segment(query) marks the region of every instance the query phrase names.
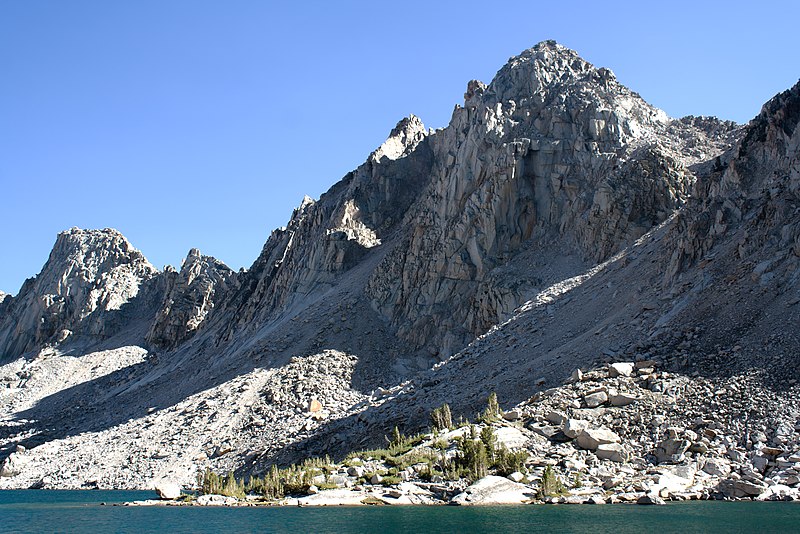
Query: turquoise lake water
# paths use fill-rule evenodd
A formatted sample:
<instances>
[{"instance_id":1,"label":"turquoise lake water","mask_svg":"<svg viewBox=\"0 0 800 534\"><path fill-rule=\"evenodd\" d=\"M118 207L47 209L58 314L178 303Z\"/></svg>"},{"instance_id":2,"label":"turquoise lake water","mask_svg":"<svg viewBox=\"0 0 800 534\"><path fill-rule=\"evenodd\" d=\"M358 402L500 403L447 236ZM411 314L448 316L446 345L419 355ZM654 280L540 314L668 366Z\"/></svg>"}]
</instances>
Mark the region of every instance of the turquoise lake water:
<instances>
[{"instance_id":1,"label":"turquoise lake water","mask_svg":"<svg viewBox=\"0 0 800 534\"><path fill-rule=\"evenodd\" d=\"M496 507L342 507L320 508L277 507L261 508L145 507L109 506L113 503L156 497L153 492L28 490L24 491L0 491L0 532L119 532L191 533L202 532L383 533L555 532L564 533L677 533L724 532L729 533L800 532L800 503L712 502L671 503L666 506L599 505L539 505Z\"/></svg>"}]
</instances>

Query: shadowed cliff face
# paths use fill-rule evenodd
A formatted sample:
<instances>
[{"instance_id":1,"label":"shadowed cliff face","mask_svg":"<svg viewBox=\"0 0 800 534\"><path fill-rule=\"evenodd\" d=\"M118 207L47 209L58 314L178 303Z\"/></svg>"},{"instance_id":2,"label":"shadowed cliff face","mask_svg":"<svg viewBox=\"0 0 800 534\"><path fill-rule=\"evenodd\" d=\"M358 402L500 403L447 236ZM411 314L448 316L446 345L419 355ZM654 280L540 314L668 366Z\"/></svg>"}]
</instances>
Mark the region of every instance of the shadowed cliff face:
<instances>
[{"instance_id":1,"label":"shadowed cliff face","mask_svg":"<svg viewBox=\"0 0 800 534\"><path fill-rule=\"evenodd\" d=\"M400 121L383 144L358 168L344 177L316 202L307 197L295 211L286 227L273 231L253 266L241 279L241 288L226 304L223 331L227 339L231 339L243 330L258 328L293 307L303 307L305 301L339 283L348 271L368 257L384 253L385 242L394 238L406 212L429 181L433 159L427 132L419 118L412 116Z\"/></svg>"},{"instance_id":2,"label":"shadowed cliff face","mask_svg":"<svg viewBox=\"0 0 800 534\"><path fill-rule=\"evenodd\" d=\"M784 257L800 256L800 225L797 212L800 195L800 87L800 83L778 95L764 105L760 114L751 121L742 140L737 147L714 162L712 171L695 185L691 208L681 216L675 230L676 247L667 275L672 280L708 252L721 237L729 235L733 228L738 229L739 242L736 254L739 260L747 261L755 257L754 252L767 245L778 246L783 252ZM767 276L779 265L771 263L759 267L758 277Z\"/></svg>"}]
</instances>

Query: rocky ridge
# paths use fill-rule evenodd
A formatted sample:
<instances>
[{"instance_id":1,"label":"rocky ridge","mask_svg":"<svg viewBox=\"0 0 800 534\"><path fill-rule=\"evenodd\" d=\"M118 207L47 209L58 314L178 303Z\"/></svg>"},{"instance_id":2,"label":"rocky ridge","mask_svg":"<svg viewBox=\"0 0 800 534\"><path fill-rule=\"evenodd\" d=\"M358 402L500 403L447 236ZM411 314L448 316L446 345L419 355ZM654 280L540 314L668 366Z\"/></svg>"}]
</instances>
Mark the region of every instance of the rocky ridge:
<instances>
[{"instance_id":1,"label":"rocky ridge","mask_svg":"<svg viewBox=\"0 0 800 534\"><path fill-rule=\"evenodd\" d=\"M191 249L178 272L170 268L165 270L164 276L168 277L168 289L162 305L146 337L147 341L159 348L172 348L182 343L192 336L214 307L224 301L226 296L237 287L237 274L216 258L202 255L198 249Z\"/></svg>"},{"instance_id":2,"label":"rocky ridge","mask_svg":"<svg viewBox=\"0 0 800 534\"><path fill-rule=\"evenodd\" d=\"M755 449L748 428L774 428L770 413L791 424L798 338L797 86L773 99L747 128L710 118L670 119L617 82L608 69L597 69L556 43L545 42L512 59L488 86L473 80L447 128L429 132L415 116L402 120L379 149L318 200L305 199L286 227L273 232L251 269L238 273L192 250L181 270L157 271L116 232L71 230L61 235L43 272L0 305L1 384L0 452L13 476L0 477L0 487L144 487L166 476L190 485L199 468L261 473L272 464L327 453L339 455L380 442L395 424L407 432L426 426L429 410L447 401L456 413L471 417L491 390L537 426L546 415L528 402L532 395L560 385L577 369L592 369L614 361L655 361L654 381L683 384L665 397L646 379L590 376L555 394L561 404L539 397L541 405L605 428L619 437L621 450L605 447L601 455L637 457L622 488L634 487L662 464L653 452L664 439L681 441L711 426L683 416L715 405L715 393L741 381L766 408L748 406L747 430L727 411L717 422L731 440L691 459L697 469L739 447L747 458L731 458L731 472L753 484L772 485L749 474ZM637 401L620 410L605 407L614 398L635 392ZM541 443L532 456L548 459L560 445ZM706 495L724 481L700 477ZM599 412L581 412L587 393ZM791 456L795 435L789 432L784 451ZM587 447L569 445L581 460ZM543 437L528 424L521 434ZM647 424L662 415L669 426ZM774 483L792 487L781 473Z\"/></svg>"}]
</instances>

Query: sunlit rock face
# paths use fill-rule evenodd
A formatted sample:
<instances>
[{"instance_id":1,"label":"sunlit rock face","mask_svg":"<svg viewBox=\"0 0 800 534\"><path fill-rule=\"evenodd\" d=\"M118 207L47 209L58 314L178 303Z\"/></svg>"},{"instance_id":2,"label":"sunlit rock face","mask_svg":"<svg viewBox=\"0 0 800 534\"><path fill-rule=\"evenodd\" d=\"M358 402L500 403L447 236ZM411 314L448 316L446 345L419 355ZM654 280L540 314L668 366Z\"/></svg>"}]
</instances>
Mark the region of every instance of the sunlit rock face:
<instances>
[{"instance_id":1,"label":"sunlit rock face","mask_svg":"<svg viewBox=\"0 0 800 534\"><path fill-rule=\"evenodd\" d=\"M76 334L99 338L107 337L124 306L138 295L143 284L155 276L157 271L138 250L133 247L123 235L114 229L88 230L73 228L59 234L46 265L36 277L25 282L18 295L10 302L0 320L0 355L15 356L47 343L59 343Z\"/></svg>"},{"instance_id":2,"label":"sunlit rock face","mask_svg":"<svg viewBox=\"0 0 800 534\"><path fill-rule=\"evenodd\" d=\"M392 251L373 274L368 289L376 307L396 324L399 335L417 346L430 345L433 352L459 346L508 315L524 300L531 287L503 271L519 251L558 241L592 263L602 261L661 222L683 204L695 178L688 166L729 146L735 125L711 119L701 124L673 121L617 81L609 69L593 67L571 50L552 42L545 42L509 60L488 86L475 80L468 84L464 105L456 108L449 126L431 137L430 144L435 158L429 185L404 219L405 240ZM688 154L683 149L701 142L708 153Z\"/></svg>"}]
</instances>

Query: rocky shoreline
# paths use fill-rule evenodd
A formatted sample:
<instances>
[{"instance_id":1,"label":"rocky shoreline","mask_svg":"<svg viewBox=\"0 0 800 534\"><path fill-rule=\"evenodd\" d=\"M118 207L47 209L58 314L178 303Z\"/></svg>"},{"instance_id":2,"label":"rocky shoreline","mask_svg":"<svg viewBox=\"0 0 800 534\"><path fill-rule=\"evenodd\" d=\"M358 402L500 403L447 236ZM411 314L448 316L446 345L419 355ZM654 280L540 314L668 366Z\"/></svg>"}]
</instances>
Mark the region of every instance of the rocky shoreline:
<instances>
[{"instance_id":1,"label":"rocky shoreline","mask_svg":"<svg viewBox=\"0 0 800 534\"><path fill-rule=\"evenodd\" d=\"M617 362L586 372L575 370L569 384L543 391L514 408L474 424L466 422L441 430L420 434L396 455L383 450L353 452L340 463L329 462L311 476L307 494L266 501L253 494L243 499L221 495L182 496L174 484L157 490L169 500L130 503L140 505L254 506L423 505L590 504L634 503L663 504L670 501L716 500L800 501L800 424L796 386L780 394L763 389L755 376L735 376L720 381L659 371L657 361L643 360L635 362ZM488 450L522 454L518 470L499 477L501 468L488 467L487 474L470 483L470 477L452 475L452 469L463 457L466 442L491 442Z\"/></svg>"}]
</instances>

